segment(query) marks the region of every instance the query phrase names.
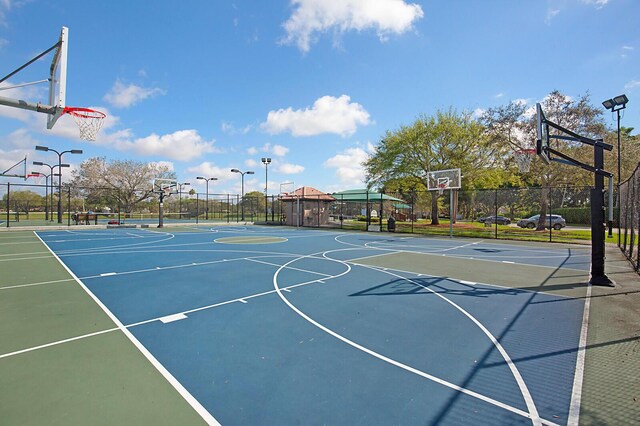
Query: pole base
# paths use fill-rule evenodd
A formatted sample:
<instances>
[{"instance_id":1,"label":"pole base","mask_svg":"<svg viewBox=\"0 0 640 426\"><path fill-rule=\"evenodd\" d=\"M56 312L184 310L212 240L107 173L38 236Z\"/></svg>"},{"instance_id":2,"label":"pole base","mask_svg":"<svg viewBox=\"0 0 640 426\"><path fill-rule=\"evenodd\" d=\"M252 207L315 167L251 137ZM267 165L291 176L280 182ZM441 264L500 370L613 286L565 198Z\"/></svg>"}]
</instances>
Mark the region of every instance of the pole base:
<instances>
[{"instance_id":1,"label":"pole base","mask_svg":"<svg viewBox=\"0 0 640 426\"><path fill-rule=\"evenodd\" d=\"M591 276L589 283L594 286L615 287L615 282L608 278L606 274L602 274L604 275Z\"/></svg>"}]
</instances>

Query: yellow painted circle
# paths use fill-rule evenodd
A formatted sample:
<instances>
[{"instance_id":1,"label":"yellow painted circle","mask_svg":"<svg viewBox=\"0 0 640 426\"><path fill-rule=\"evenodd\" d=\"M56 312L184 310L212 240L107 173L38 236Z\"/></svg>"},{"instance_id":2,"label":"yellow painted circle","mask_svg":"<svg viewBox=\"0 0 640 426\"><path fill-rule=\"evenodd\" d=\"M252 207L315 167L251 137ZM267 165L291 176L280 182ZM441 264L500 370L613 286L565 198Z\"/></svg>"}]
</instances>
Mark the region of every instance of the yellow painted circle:
<instances>
[{"instance_id":1,"label":"yellow painted circle","mask_svg":"<svg viewBox=\"0 0 640 426\"><path fill-rule=\"evenodd\" d=\"M219 238L214 240L215 243L230 244L269 244L285 242L288 240L287 238L270 236L238 236L236 237L227 237Z\"/></svg>"}]
</instances>

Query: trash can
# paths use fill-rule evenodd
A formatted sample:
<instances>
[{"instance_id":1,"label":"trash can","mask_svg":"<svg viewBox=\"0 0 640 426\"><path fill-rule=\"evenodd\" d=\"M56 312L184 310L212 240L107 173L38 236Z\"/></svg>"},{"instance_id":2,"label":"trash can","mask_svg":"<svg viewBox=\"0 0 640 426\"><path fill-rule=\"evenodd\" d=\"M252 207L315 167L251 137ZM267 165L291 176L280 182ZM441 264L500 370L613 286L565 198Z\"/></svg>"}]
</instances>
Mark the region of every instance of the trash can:
<instances>
[{"instance_id":1,"label":"trash can","mask_svg":"<svg viewBox=\"0 0 640 426\"><path fill-rule=\"evenodd\" d=\"M390 217L389 217L387 225L388 229L388 232L395 232L395 228L396 222L394 217L392 216Z\"/></svg>"}]
</instances>

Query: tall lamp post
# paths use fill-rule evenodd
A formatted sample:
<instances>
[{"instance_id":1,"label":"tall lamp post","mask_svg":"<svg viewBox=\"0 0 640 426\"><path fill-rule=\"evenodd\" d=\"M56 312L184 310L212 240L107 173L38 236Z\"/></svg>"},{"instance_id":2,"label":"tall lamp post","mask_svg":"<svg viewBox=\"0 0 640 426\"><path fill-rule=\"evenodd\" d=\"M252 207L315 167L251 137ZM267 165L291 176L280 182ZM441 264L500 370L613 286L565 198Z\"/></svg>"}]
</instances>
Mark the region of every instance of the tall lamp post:
<instances>
[{"instance_id":1,"label":"tall lamp post","mask_svg":"<svg viewBox=\"0 0 640 426\"><path fill-rule=\"evenodd\" d=\"M58 167L62 167L61 162L62 164L62 158L63 154L67 153L76 154L82 154L84 150L78 150L76 149L72 150L58 151L54 149L48 147L42 146L37 146L34 148L38 151L50 151L56 153L58 156ZM61 190L62 186L61 183L61 177L62 173L60 168L60 175L58 181L58 204L57 208L58 214L58 223L62 223L62 213Z\"/></svg>"},{"instance_id":2,"label":"tall lamp post","mask_svg":"<svg viewBox=\"0 0 640 426\"><path fill-rule=\"evenodd\" d=\"M46 166L50 168L51 184L51 190L50 195L51 199L50 204L51 208L50 217L51 221L53 221L53 196L54 180L54 176L58 176L61 180L61 168L67 168L71 166L68 164L57 164L51 165L47 163L36 161L31 162L33 165ZM58 204L60 207L61 193L59 189L58 200ZM54 174L53 170L57 167L59 168L58 173Z\"/></svg>"},{"instance_id":3,"label":"tall lamp post","mask_svg":"<svg viewBox=\"0 0 640 426\"><path fill-rule=\"evenodd\" d=\"M205 219L208 220L209 201L208 198L209 192L208 187L209 181L215 181L219 178L211 177L213 178L207 178L200 176L196 178L199 180L205 180L206 182L206 202L205 215Z\"/></svg>"},{"instance_id":4,"label":"tall lamp post","mask_svg":"<svg viewBox=\"0 0 640 426\"><path fill-rule=\"evenodd\" d=\"M618 227L618 246L621 242L620 231L620 194L621 172L621 151L620 128L620 111L626 108L626 104L630 101L626 95L622 94L611 99L606 100L601 104L607 109L617 113L617 180L618 202L618 211L617 215Z\"/></svg>"},{"instance_id":5,"label":"tall lamp post","mask_svg":"<svg viewBox=\"0 0 640 426\"><path fill-rule=\"evenodd\" d=\"M233 168L235 169L231 169L231 172L241 174L241 197L242 207L241 220L243 221L245 220L244 213L244 175L246 174L250 175L254 174L254 171L249 171L243 172L238 169Z\"/></svg>"},{"instance_id":6,"label":"tall lamp post","mask_svg":"<svg viewBox=\"0 0 640 426\"><path fill-rule=\"evenodd\" d=\"M182 187L185 186L189 186L190 184L189 182L186 182L182 183L178 183L179 197L179 219L182 219L182 214L181 199Z\"/></svg>"},{"instance_id":7,"label":"tall lamp post","mask_svg":"<svg viewBox=\"0 0 640 426\"><path fill-rule=\"evenodd\" d=\"M265 222L269 221L268 220L268 201L267 197L268 183L268 166L271 162L271 158L263 158L265 157L261 158L262 163L265 165Z\"/></svg>"},{"instance_id":8,"label":"tall lamp post","mask_svg":"<svg viewBox=\"0 0 640 426\"><path fill-rule=\"evenodd\" d=\"M49 188L49 178L51 175L53 180L53 178L52 174L48 174L40 172L32 171L31 174L40 177L45 177L45 221L49 221L49 213L50 209L49 204L49 196L48 192Z\"/></svg>"}]
</instances>

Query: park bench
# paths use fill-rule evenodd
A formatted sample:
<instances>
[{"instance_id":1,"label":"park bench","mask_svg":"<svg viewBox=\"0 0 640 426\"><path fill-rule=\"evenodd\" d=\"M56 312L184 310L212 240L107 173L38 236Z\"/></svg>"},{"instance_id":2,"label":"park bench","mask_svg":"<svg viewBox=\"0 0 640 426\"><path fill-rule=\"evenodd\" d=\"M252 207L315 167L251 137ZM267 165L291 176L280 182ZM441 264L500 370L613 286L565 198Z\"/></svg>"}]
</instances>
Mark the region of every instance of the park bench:
<instances>
[{"instance_id":1,"label":"park bench","mask_svg":"<svg viewBox=\"0 0 640 426\"><path fill-rule=\"evenodd\" d=\"M73 213L72 218L75 223L75 225L81 224L85 224L89 225L93 220L93 223L97 225L97 214L91 213Z\"/></svg>"}]
</instances>

